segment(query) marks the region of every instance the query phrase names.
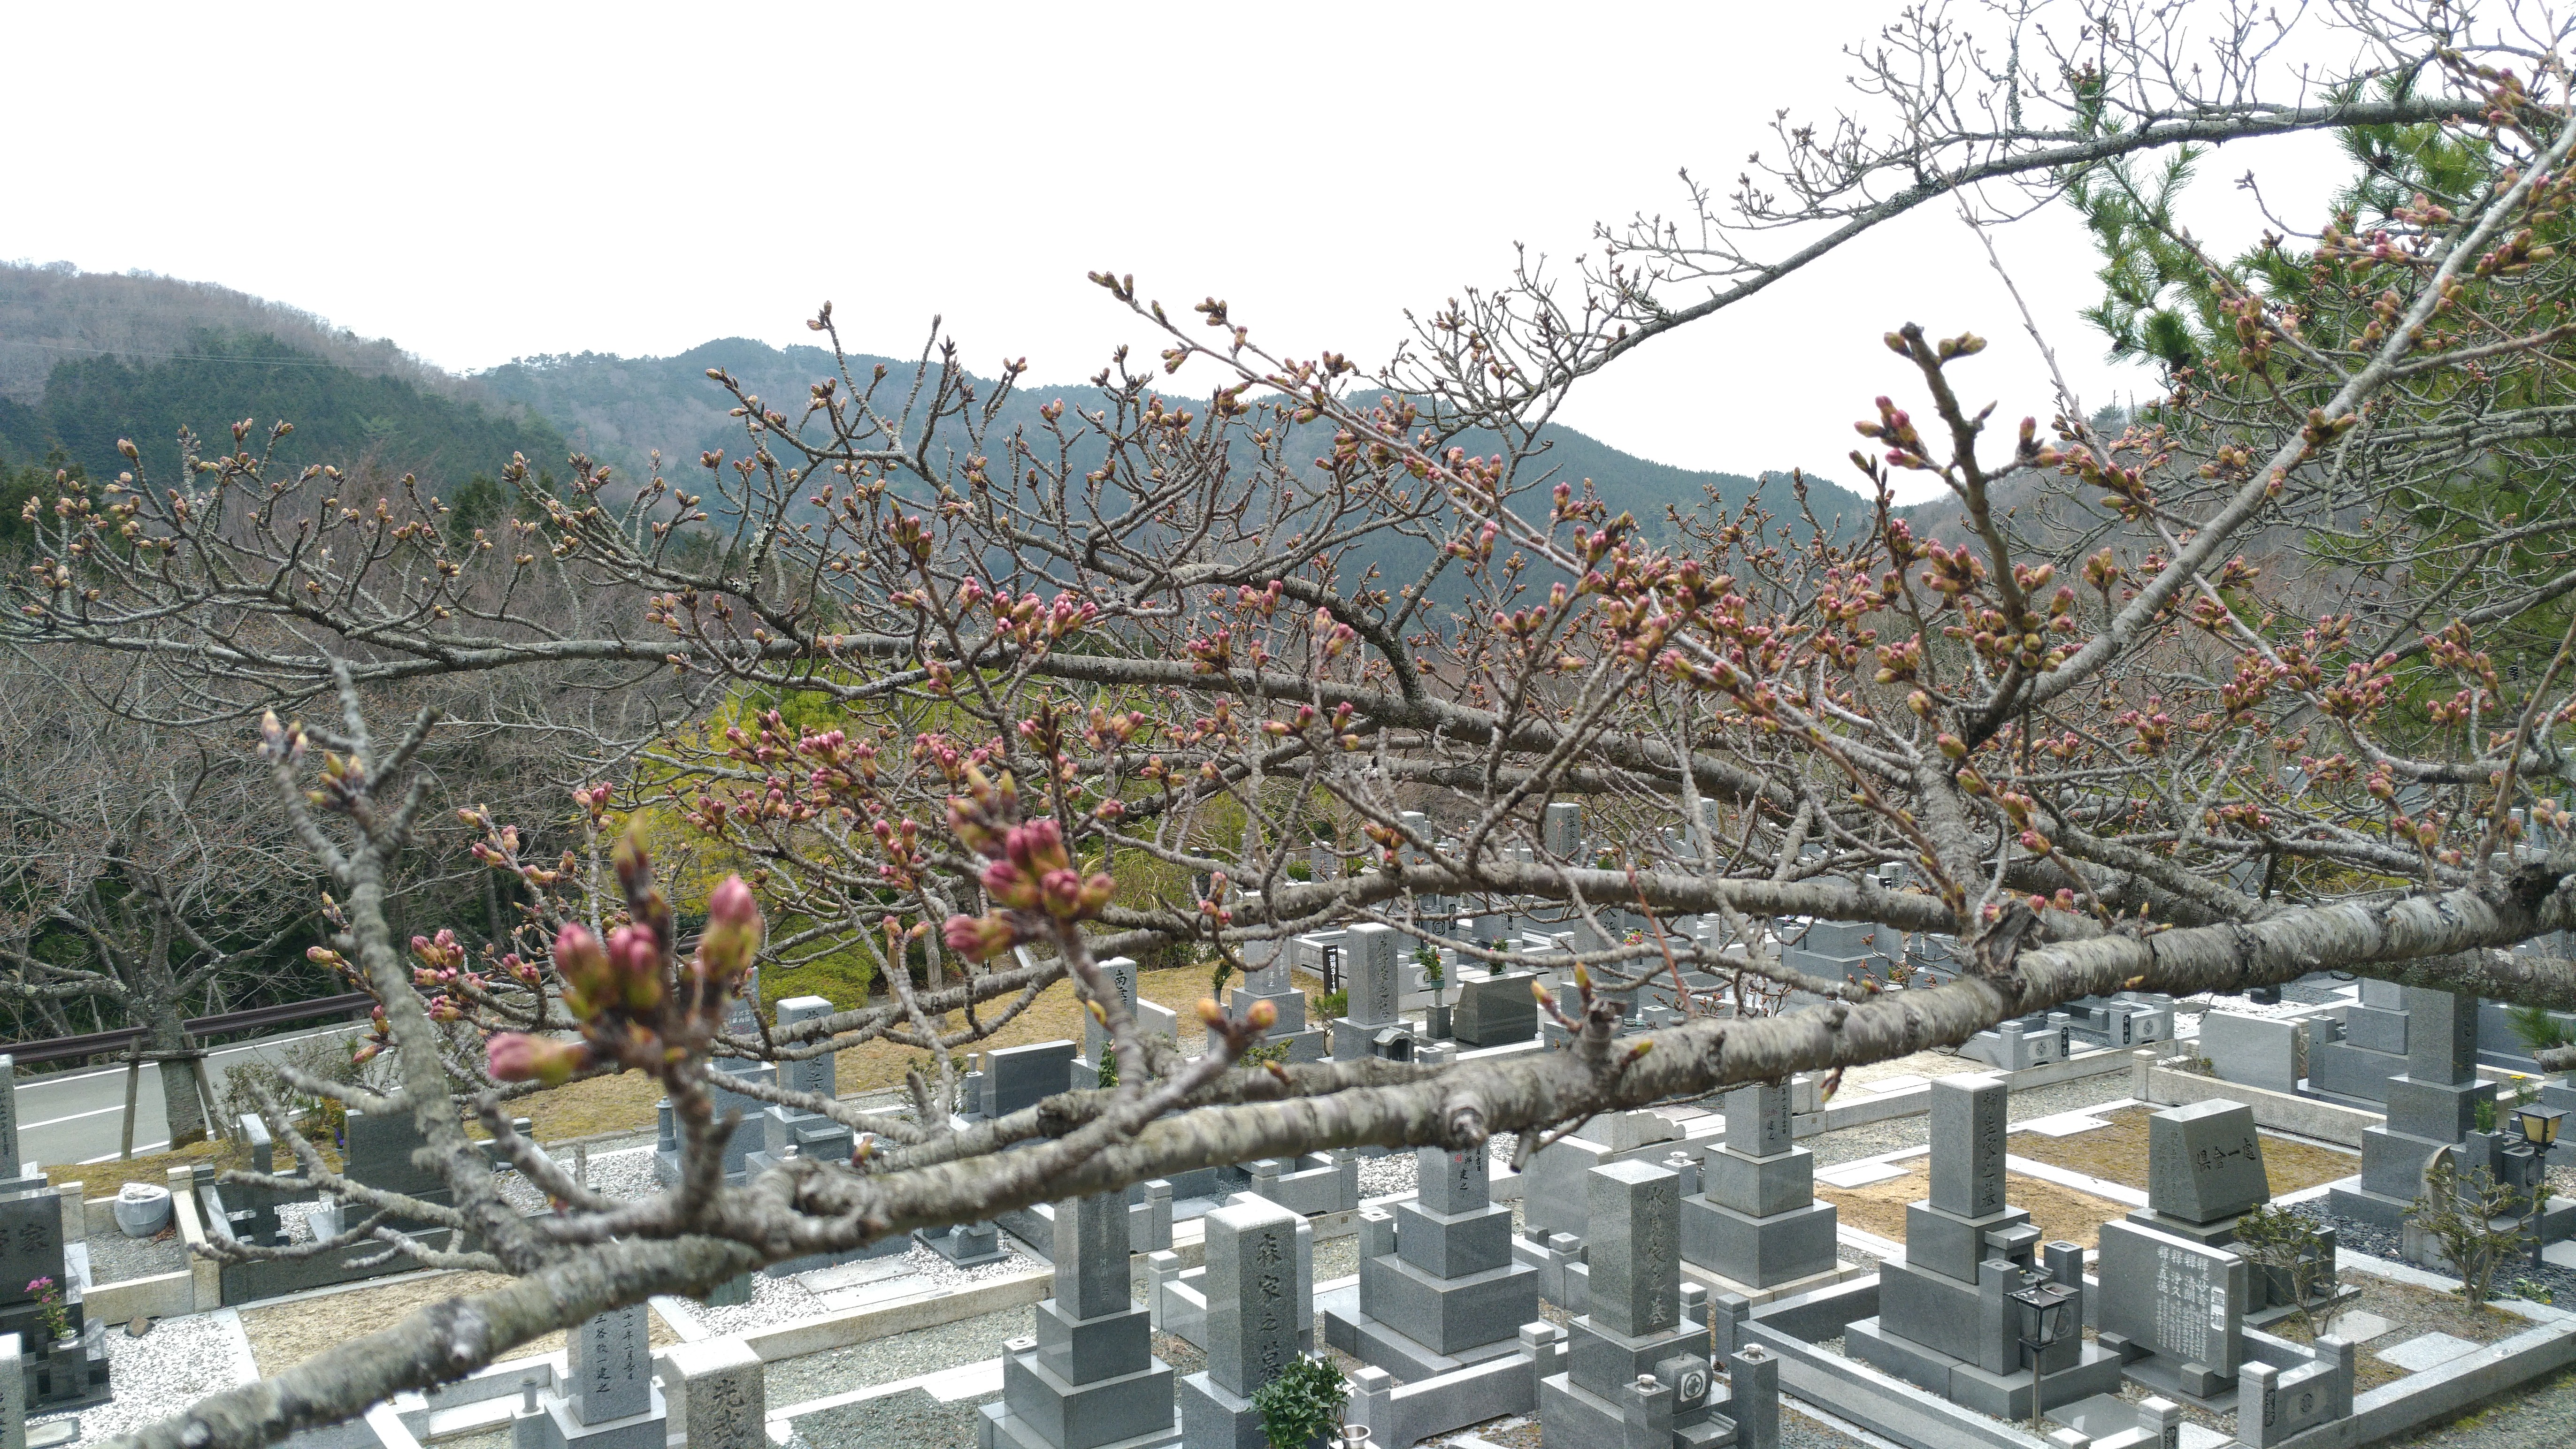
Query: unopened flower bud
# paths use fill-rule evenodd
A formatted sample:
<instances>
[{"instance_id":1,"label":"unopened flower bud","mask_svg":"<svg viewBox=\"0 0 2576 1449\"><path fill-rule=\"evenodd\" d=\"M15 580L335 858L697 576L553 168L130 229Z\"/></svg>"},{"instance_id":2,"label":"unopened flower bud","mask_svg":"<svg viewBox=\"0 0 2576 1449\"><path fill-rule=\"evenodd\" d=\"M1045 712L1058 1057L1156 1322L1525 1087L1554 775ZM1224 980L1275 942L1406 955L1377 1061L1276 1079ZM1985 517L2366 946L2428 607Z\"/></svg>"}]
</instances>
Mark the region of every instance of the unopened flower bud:
<instances>
[{"instance_id":1,"label":"unopened flower bud","mask_svg":"<svg viewBox=\"0 0 2576 1449\"><path fill-rule=\"evenodd\" d=\"M490 1075L498 1081L535 1081L547 1086L559 1086L592 1063L592 1053L586 1044L521 1033L496 1033L487 1044L487 1063Z\"/></svg>"},{"instance_id":2,"label":"unopened flower bud","mask_svg":"<svg viewBox=\"0 0 2576 1449\"><path fill-rule=\"evenodd\" d=\"M1017 944L1017 934L1010 922L999 915L971 916L960 914L950 916L943 926L943 938L951 951L968 960L980 962L998 955Z\"/></svg>"},{"instance_id":3,"label":"unopened flower bud","mask_svg":"<svg viewBox=\"0 0 2576 1449\"><path fill-rule=\"evenodd\" d=\"M708 923L699 943L699 953L710 975L729 982L748 970L763 936L763 918L749 888L738 875L729 875L711 894L707 903Z\"/></svg>"},{"instance_id":4,"label":"unopened flower bud","mask_svg":"<svg viewBox=\"0 0 2576 1449\"><path fill-rule=\"evenodd\" d=\"M577 1017L585 1019L596 1014L619 995L609 960L596 935L580 924L565 926L553 943L552 954L567 1008Z\"/></svg>"}]
</instances>

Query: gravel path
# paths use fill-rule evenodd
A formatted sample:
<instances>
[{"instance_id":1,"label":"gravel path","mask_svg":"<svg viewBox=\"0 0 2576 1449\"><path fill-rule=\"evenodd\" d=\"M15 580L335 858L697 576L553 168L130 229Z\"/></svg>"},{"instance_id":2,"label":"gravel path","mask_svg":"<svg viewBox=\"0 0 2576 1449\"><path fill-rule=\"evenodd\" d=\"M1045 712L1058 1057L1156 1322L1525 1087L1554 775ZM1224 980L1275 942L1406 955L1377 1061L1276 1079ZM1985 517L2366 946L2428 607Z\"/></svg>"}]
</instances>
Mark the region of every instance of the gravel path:
<instances>
[{"instance_id":1,"label":"gravel path","mask_svg":"<svg viewBox=\"0 0 2576 1449\"><path fill-rule=\"evenodd\" d=\"M692 1303L691 1313L715 1335L733 1335L836 1311L797 1277L783 1278L754 1274L753 1297L749 1303L716 1307ZM909 1291L932 1289L950 1291L1045 1266L1017 1253L1000 1262L962 1269L934 1251L916 1244L901 1259L902 1267L888 1276L907 1276L918 1280Z\"/></svg>"},{"instance_id":2,"label":"gravel path","mask_svg":"<svg viewBox=\"0 0 2576 1449\"><path fill-rule=\"evenodd\" d=\"M888 1383L998 1357L1004 1340L1033 1333L1032 1309L1024 1306L773 1363L766 1370L766 1397L771 1413L871 1384ZM915 1449L951 1442L973 1443L971 1431L963 1441L922 1440Z\"/></svg>"},{"instance_id":3,"label":"gravel path","mask_svg":"<svg viewBox=\"0 0 2576 1449\"><path fill-rule=\"evenodd\" d=\"M106 1334L114 1396L110 1403L76 1411L80 1422L81 1443L95 1443L148 1424L192 1404L212 1390L240 1382L240 1353L229 1323L210 1313L160 1320L143 1338L134 1338L113 1327ZM64 1417L57 1415L29 1417L30 1425Z\"/></svg>"},{"instance_id":4,"label":"gravel path","mask_svg":"<svg viewBox=\"0 0 2576 1449\"><path fill-rule=\"evenodd\" d=\"M154 1239L133 1239L116 1230L88 1236L85 1240L90 1264L90 1282L94 1285L118 1282L182 1270L188 1266L185 1245L173 1227Z\"/></svg>"},{"instance_id":5,"label":"gravel path","mask_svg":"<svg viewBox=\"0 0 2576 1449\"><path fill-rule=\"evenodd\" d=\"M1826 1167L1929 1143L1929 1115L1917 1114L1835 1131L1799 1140L1815 1154L1815 1166ZM2013 1093L2009 1100L2009 1120L2015 1123L2124 1099L2129 1095L2130 1073L2118 1071Z\"/></svg>"}]
</instances>

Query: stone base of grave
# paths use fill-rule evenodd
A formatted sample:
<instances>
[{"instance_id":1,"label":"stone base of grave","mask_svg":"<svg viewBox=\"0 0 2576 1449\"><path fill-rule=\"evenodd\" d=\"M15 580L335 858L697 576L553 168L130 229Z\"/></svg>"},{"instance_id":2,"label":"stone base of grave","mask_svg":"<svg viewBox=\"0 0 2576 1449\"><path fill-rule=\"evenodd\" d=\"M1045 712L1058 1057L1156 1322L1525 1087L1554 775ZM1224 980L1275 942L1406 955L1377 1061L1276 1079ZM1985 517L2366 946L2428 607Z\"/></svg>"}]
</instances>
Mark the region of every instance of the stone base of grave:
<instances>
[{"instance_id":1,"label":"stone base of grave","mask_svg":"<svg viewBox=\"0 0 2576 1449\"><path fill-rule=\"evenodd\" d=\"M80 1419L74 1416L28 1427L25 1432L26 1449L59 1449L80 1439Z\"/></svg>"},{"instance_id":2,"label":"stone base of grave","mask_svg":"<svg viewBox=\"0 0 2576 1449\"><path fill-rule=\"evenodd\" d=\"M2120 1357L2123 1376L2153 1392L2214 1414L2232 1413L2239 1403L2238 1380L2234 1373L2223 1378L2207 1366L2147 1352L2118 1333L2098 1336L2097 1343Z\"/></svg>"},{"instance_id":3,"label":"stone base of grave","mask_svg":"<svg viewBox=\"0 0 2576 1449\"><path fill-rule=\"evenodd\" d=\"M1696 1196L1683 1199L1680 1209L1681 1253L1685 1262L1761 1289L1827 1272L1837 1266L1837 1209L1831 1203L1815 1202L1784 1212L1758 1218Z\"/></svg>"},{"instance_id":4,"label":"stone base of grave","mask_svg":"<svg viewBox=\"0 0 2576 1449\"><path fill-rule=\"evenodd\" d=\"M1007 1260L1012 1250L1001 1242L998 1229L991 1223L952 1226L942 1231L916 1233L911 1240L893 1240L907 1244L916 1240L959 1267L971 1267Z\"/></svg>"},{"instance_id":5,"label":"stone base of grave","mask_svg":"<svg viewBox=\"0 0 2576 1449\"><path fill-rule=\"evenodd\" d=\"M1330 1055L1334 1061L1343 1062L1372 1058L1409 1062L1415 1059L1415 1028L1409 1023L1400 1021L1372 1024L1355 1022L1347 1018L1336 1018L1330 1024Z\"/></svg>"},{"instance_id":6,"label":"stone base of grave","mask_svg":"<svg viewBox=\"0 0 2576 1449\"><path fill-rule=\"evenodd\" d=\"M1209 1373L1201 1372L1181 1378L1176 1396L1181 1442L1193 1449L1270 1449L1260 1413L1246 1398L1239 1398L1215 1383Z\"/></svg>"},{"instance_id":7,"label":"stone base of grave","mask_svg":"<svg viewBox=\"0 0 2576 1449\"><path fill-rule=\"evenodd\" d=\"M47 1346L21 1359L26 1411L46 1413L102 1405L112 1400L109 1359L104 1335L105 1323L92 1321L76 1337L60 1344ZM21 1342L39 1341L22 1337Z\"/></svg>"},{"instance_id":8,"label":"stone base of grave","mask_svg":"<svg viewBox=\"0 0 2576 1449\"><path fill-rule=\"evenodd\" d=\"M1479 1345L1512 1346L1518 1325L1538 1318L1538 1271L1528 1263L1512 1262L1498 1268L1451 1278L1438 1278L1393 1253L1362 1260L1355 1302L1375 1306L1379 1320L1433 1353L1472 1354ZM1507 1217L1496 1226L1509 1228Z\"/></svg>"},{"instance_id":9,"label":"stone base of grave","mask_svg":"<svg viewBox=\"0 0 2576 1449\"><path fill-rule=\"evenodd\" d=\"M1539 1411L1544 1449L1630 1449L1641 1442L1631 1437L1627 1417L1620 1406L1603 1399L1574 1381L1570 1373L1543 1378L1539 1387ZM1734 1422L1707 1405L1677 1412L1670 1441L1678 1449L1729 1449L1738 1442Z\"/></svg>"},{"instance_id":10,"label":"stone base of grave","mask_svg":"<svg viewBox=\"0 0 2576 1449\"><path fill-rule=\"evenodd\" d=\"M1414 1383L1518 1352L1517 1337L1509 1337L1445 1354L1364 1313L1360 1307L1361 1291L1355 1284L1317 1295L1315 1311L1322 1323L1326 1345L1383 1371L1400 1383Z\"/></svg>"},{"instance_id":11,"label":"stone base of grave","mask_svg":"<svg viewBox=\"0 0 2576 1449\"><path fill-rule=\"evenodd\" d=\"M1682 1281L1707 1287L1713 1300L1720 1294L1735 1294L1756 1307L1836 1285L1878 1271L1873 1263L1845 1263L1838 1260L1831 1267L1818 1272L1764 1286L1743 1283L1685 1260L1681 1265Z\"/></svg>"},{"instance_id":12,"label":"stone base of grave","mask_svg":"<svg viewBox=\"0 0 2576 1449\"><path fill-rule=\"evenodd\" d=\"M665 1449L669 1428L667 1409L660 1387L651 1386L649 1408L638 1414L585 1425L574 1416L569 1399L549 1394L544 1399L545 1415L532 1421L543 1449Z\"/></svg>"},{"instance_id":13,"label":"stone base of grave","mask_svg":"<svg viewBox=\"0 0 2576 1449\"><path fill-rule=\"evenodd\" d=\"M1152 1449L1180 1443L1179 1427L1173 1416L1173 1369L1151 1357L1146 1368L1077 1385L1052 1370L1034 1350L1005 1356L1003 1402L986 1406L978 1426L979 1449Z\"/></svg>"},{"instance_id":14,"label":"stone base of grave","mask_svg":"<svg viewBox=\"0 0 2576 1449\"><path fill-rule=\"evenodd\" d=\"M1031 1425L1010 1415L1005 1403L982 1406L976 1421L976 1449L1055 1449L1059 1447L1038 1436ZM1170 1428L1138 1435L1125 1439L1090 1445L1087 1449L1172 1449L1183 1442L1177 1421Z\"/></svg>"},{"instance_id":15,"label":"stone base of grave","mask_svg":"<svg viewBox=\"0 0 2576 1449\"><path fill-rule=\"evenodd\" d=\"M2033 1373L2027 1369L2000 1375L1882 1329L1876 1317L1851 1322L1845 1330L1846 1351L1867 1364L1962 1406L2005 1420L2026 1421L2032 1416ZM2083 1345L2074 1366L2038 1377L2042 1408L2119 1391L2123 1368L2118 1355L2089 1343Z\"/></svg>"}]
</instances>

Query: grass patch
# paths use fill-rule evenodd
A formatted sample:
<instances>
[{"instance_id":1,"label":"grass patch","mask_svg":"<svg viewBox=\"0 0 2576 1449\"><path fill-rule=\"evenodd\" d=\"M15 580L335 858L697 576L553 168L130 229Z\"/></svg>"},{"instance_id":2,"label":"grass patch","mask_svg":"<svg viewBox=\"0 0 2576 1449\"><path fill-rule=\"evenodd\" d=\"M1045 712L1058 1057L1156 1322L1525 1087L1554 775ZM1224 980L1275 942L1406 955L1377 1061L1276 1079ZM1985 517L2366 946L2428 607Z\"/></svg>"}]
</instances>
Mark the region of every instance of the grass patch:
<instances>
[{"instance_id":1,"label":"grass patch","mask_svg":"<svg viewBox=\"0 0 2576 1449\"><path fill-rule=\"evenodd\" d=\"M2140 1106L2099 1114L2107 1127L2054 1138L2036 1132L2014 1131L2008 1150L2013 1154L2144 1191L2149 1185L2149 1118L2156 1109ZM2360 1169L2358 1156L2262 1132L2261 1141L2269 1189L2274 1196L2350 1177Z\"/></svg>"},{"instance_id":2,"label":"grass patch","mask_svg":"<svg viewBox=\"0 0 2576 1449\"><path fill-rule=\"evenodd\" d=\"M180 1149L136 1156L130 1159L81 1164L48 1165L45 1170L49 1182L56 1187L72 1182L83 1183L84 1198L95 1199L113 1196L128 1181L167 1187L169 1170L206 1163L220 1170L229 1168L248 1169L251 1165L247 1148L232 1140L209 1139ZM339 1154L330 1144L317 1144L326 1162L336 1169L339 1164ZM281 1145L274 1160L281 1169L293 1168L292 1155Z\"/></svg>"},{"instance_id":3,"label":"grass patch","mask_svg":"<svg viewBox=\"0 0 2576 1449\"><path fill-rule=\"evenodd\" d=\"M661 1093L657 1083L639 1073L625 1072L534 1094L510 1105L511 1114L532 1117L537 1138L546 1142L651 1127ZM986 1050L1052 1040L1081 1040L1085 1015L1068 980L1048 987L1029 1008L971 1050ZM927 1052L880 1041L838 1053L836 1060L836 1092L848 1094L900 1087L907 1069L916 1065L935 1073L935 1065ZM1207 967L1195 965L1139 973L1139 997L1180 1011L1184 1047L1197 1040L1196 1003L1209 994ZM941 1024L952 1031L965 1025L962 1014L952 1013ZM981 1019L989 1021L1000 1012L996 1006L979 1009Z\"/></svg>"}]
</instances>

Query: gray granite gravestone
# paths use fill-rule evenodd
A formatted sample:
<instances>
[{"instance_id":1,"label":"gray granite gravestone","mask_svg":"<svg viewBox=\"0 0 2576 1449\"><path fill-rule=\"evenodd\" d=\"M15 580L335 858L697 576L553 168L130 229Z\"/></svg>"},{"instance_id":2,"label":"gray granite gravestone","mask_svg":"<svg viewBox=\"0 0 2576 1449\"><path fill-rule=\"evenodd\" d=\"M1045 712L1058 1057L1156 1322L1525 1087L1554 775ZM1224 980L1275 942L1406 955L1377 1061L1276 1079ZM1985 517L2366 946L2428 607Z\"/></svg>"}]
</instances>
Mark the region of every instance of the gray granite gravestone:
<instances>
[{"instance_id":1,"label":"gray granite gravestone","mask_svg":"<svg viewBox=\"0 0 2576 1449\"><path fill-rule=\"evenodd\" d=\"M1682 1256L1695 1266L1745 1288L1768 1288L1835 1268L1837 1209L1814 1199L1812 1153L1791 1143L1789 1089L1786 1083L1760 1083L1737 1088L1725 1097L1726 1134L1722 1142L1707 1149L1700 1165L1699 1191L1685 1198L1681 1207Z\"/></svg>"},{"instance_id":2,"label":"gray granite gravestone","mask_svg":"<svg viewBox=\"0 0 2576 1449\"><path fill-rule=\"evenodd\" d=\"M1246 1018L1257 1003L1268 1002L1277 1015L1264 1040L1270 1044L1286 1043L1288 1062L1321 1060L1327 1047L1324 1030L1308 1025L1306 996L1292 981L1290 955L1276 938L1243 941L1240 952L1247 970L1242 982L1228 993L1228 1010L1239 1019ZM1260 894L1247 891L1235 915L1238 922L1259 920Z\"/></svg>"},{"instance_id":3,"label":"gray granite gravestone","mask_svg":"<svg viewBox=\"0 0 2576 1449\"><path fill-rule=\"evenodd\" d=\"M2199 1053L2211 1063L2220 1080L2276 1092L2296 1093L2300 1076L2298 1064L2305 1024L2296 1018L2258 1016L2212 1011L2203 1015Z\"/></svg>"},{"instance_id":4,"label":"gray granite gravestone","mask_svg":"<svg viewBox=\"0 0 2576 1449\"><path fill-rule=\"evenodd\" d=\"M691 1449L770 1449L766 1434L765 1366L758 1354L739 1336L670 1345L660 1356L668 1371L666 1382L678 1392L685 1444Z\"/></svg>"},{"instance_id":5,"label":"gray granite gravestone","mask_svg":"<svg viewBox=\"0 0 2576 1449\"><path fill-rule=\"evenodd\" d=\"M1472 1049L1526 1042L1538 1034L1539 1012L1531 987L1538 977L1533 972L1506 972L1493 975L1459 975L1455 982L1459 997L1452 1016L1452 1034L1459 1043Z\"/></svg>"},{"instance_id":6,"label":"gray granite gravestone","mask_svg":"<svg viewBox=\"0 0 2576 1449\"><path fill-rule=\"evenodd\" d=\"M2081 1249L2052 1244L2045 1270L2037 1263L2040 1236L2026 1211L2008 1205L2005 1188L2007 1086L1999 1076L1960 1075L1936 1079L1930 1088L1930 1197L1908 1207L1906 1258L1881 1266L1877 1316L1849 1324L1845 1340L1853 1356L1938 1395L2003 1419L2030 1418L2034 1392L2044 1408L2118 1390L2120 1370L2118 1357L2070 1337L2033 1359L2021 1345L2019 1306L2007 1296L2048 1277L2082 1293Z\"/></svg>"},{"instance_id":7,"label":"gray granite gravestone","mask_svg":"<svg viewBox=\"0 0 2576 1449\"><path fill-rule=\"evenodd\" d=\"M661 1390L654 1382L646 1306L640 1303L608 1311L579 1323L567 1335L565 1377L541 1399L545 1417L534 1422L534 1429L548 1449L666 1449L667 1413Z\"/></svg>"},{"instance_id":8,"label":"gray granite gravestone","mask_svg":"<svg viewBox=\"0 0 2576 1449\"><path fill-rule=\"evenodd\" d=\"M2158 1111L2150 1116L2150 1212L2194 1226L2231 1221L2269 1200L2270 1192L2261 1144L2251 1107L2221 1099Z\"/></svg>"},{"instance_id":9,"label":"gray granite gravestone","mask_svg":"<svg viewBox=\"0 0 2576 1449\"><path fill-rule=\"evenodd\" d=\"M1541 847L1548 855L1562 861L1578 861L1584 851L1583 806L1574 802L1554 802L1546 807L1542 818Z\"/></svg>"},{"instance_id":10,"label":"gray granite gravestone","mask_svg":"<svg viewBox=\"0 0 2576 1449\"><path fill-rule=\"evenodd\" d=\"M1182 1379L1177 1397L1182 1443L1189 1449L1266 1449L1267 1441L1250 1397L1297 1357L1311 1336L1311 1311L1298 1301L1300 1282L1311 1282L1311 1267L1301 1270L1300 1253L1311 1253L1311 1237L1300 1239L1301 1216L1264 1199L1242 1197L1205 1215L1204 1347L1208 1368Z\"/></svg>"},{"instance_id":11,"label":"gray granite gravestone","mask_svg":"<svg viewBox=\"0 0 2576 1449\"><path fill-rule=\"evenodd\" d=\"M17 1116L14 1093L15 1077L13 1056L0 1053L0 1086L8 1089L0 1092L0 1183L13 1183L22 1176Z\"/></svg>"},{"instance_id":12,"label":"gray granite gravestone","mask_svg":"<svg viewBox=\"0 0 2576 1449\"><path fill-rule=\"evenodd\" d=\"M2407 987L2407 1072L2388 1080L2384 1124L2364 1129L2361 1173L2330 1188L2330 1204L2335 1215L2398 1231L2423 1190L2423 1177L2435 1154L2462 1141L2474 1129L2476 1103L2494 1100L2495 1087L2477 1080L2475 1043L2477 1000L2473 995L2438 992Z\"/></svg>"},{"instance_id":13,"label":"gray granite gravestone","mask_svg":"<svg viewBox=\"0 0 2576 1449\"><path fill-rule=\"evenodd\" d=\"M1321 1305L1328 1344L1383 1370L1402 1383L1417 1382L1514 1351L1519 1326L1538 1318L1538 1268L1515 1260L1511 1239L1512 1211L1489 1197L1490 1162L1482 1150L1416 1149L1418 1190L1415 1201L1396 1203L1384 1226L1393 1241L1364 1241L1357 1285L1328 1294Z\"/></svg>"},{"instance_id":14,"label":"gray granite gravestone","mask_svg":"<svg viewBox=\"0 0 2576 1449\"><path fill-rule=\"evenodd\" d=\"M14 1332L0 1334L0 1449L27 1449L27 1402L25 1376L17 1367L21 1359L21 1336Z\"/></svg>"},{"instance_id":15,"label":"gray granite gravestone","mask_svg":"<svg viewBox=\"0 0 2576 1449\"><path fill-rule=\"evenodd\" d=\"M1402 934L1388 926L1365 923L1349 927L1345 934L1349 953L1346 962L1348 1001L1346 1015L1331 1023L1331 1053L1335 1061L1361 1060L1374 1056L1395 1060L1413 1059L1412 1031L1399 1019L1398 1004L1402 978Z\"/></svg>"},{"instance_id":16,"label":"gray granite gravestone","mask_svg":"<svg viewBox=\"0 0 2576 1449\"><path fill-rule=\"evenodd\" d=\"M983 1407L977 1421L978 1449L1153 1449L1178 1442L1172 1370L1151 1354L1149 1311L1130 1306L1129 1212L1125 1201L1115 1194L1055 1204L1053 1219L1054 1295L1035 1308L1036 1335L1005 1344L1003 1400Z\"/></svg>"},{"instance_id":17,"label":"gray granite gravestone","mask_svg":"<svg viewBox=\"0 0 2576 1449\"><path fill-rule=\"evenodd\" d=\"M1542 1379L1539 1395L1544 1442L1553 1449L1608 1449L1641 1446L1776 1444L1776 1378L1739 1370L1728 1396L1719 1396L1711 1371L1704 1288L1679 1282L1679 1178L1663 1167L1623 1161L1595 1168L1588 1175L1590 1205L1586 1312L1571 1323L1565 1371Z\"/></svg>"},{"instance_id":18,"label":"gray granite gravestone","mask_svg":"<svg viewBox=\"0 0 2576 1449\"><path fill-rule=\"evenodd\" d=\"M2228 1251L2117 1221L2102 1223L2096 1276L2101 1289L2098 1307L2098 1341L2122 1356L2129 1376L2203 1400L2232 1386L2243 1357L2243 1324L2250 1278L2243 1258Z\"/></svg>"},{"instance_id":19,"label":"gray granite gravestone","mask_svg":"<svg viewBox=\"0 0 2576 1449\"><path fill-rule=\"evenodd\" d=\"M980 1113L985 1118L998 1118L1029 1107L1066 1089L1070 1066L1077 1053L1077 1045L1069 1041L1049 1041L986 1051L982 1073Z\"/></svg>"}]
</instances>

